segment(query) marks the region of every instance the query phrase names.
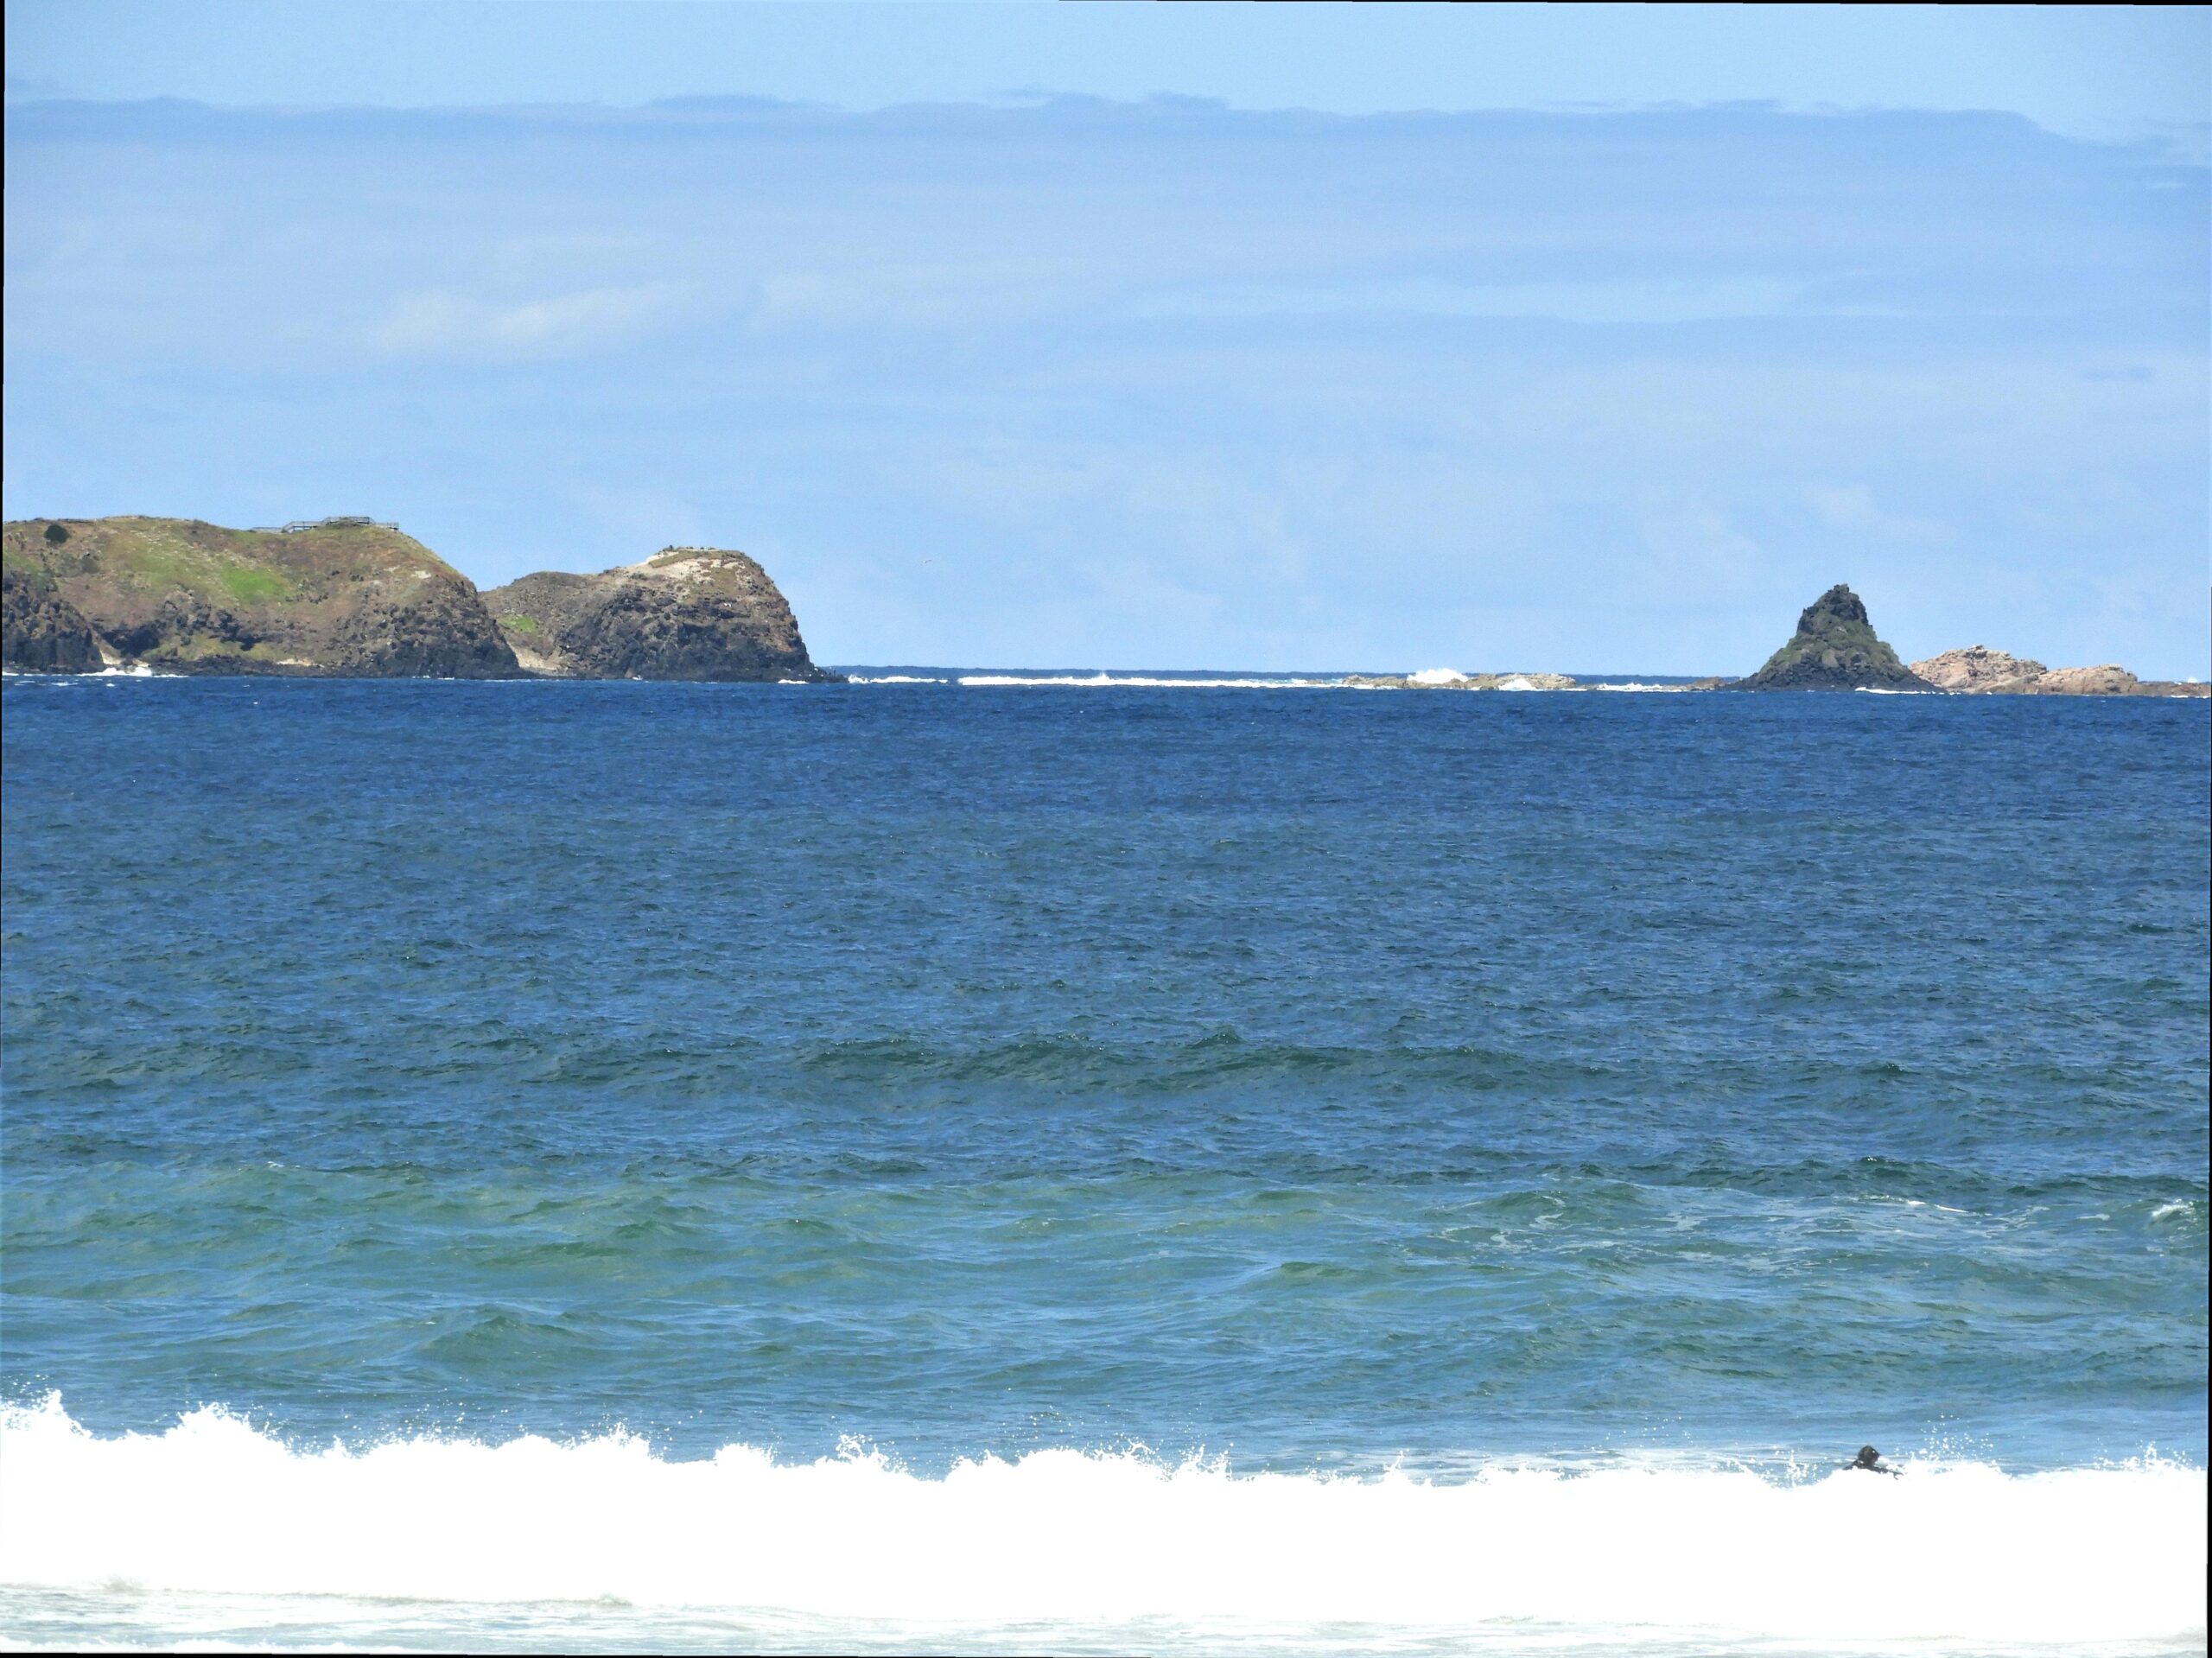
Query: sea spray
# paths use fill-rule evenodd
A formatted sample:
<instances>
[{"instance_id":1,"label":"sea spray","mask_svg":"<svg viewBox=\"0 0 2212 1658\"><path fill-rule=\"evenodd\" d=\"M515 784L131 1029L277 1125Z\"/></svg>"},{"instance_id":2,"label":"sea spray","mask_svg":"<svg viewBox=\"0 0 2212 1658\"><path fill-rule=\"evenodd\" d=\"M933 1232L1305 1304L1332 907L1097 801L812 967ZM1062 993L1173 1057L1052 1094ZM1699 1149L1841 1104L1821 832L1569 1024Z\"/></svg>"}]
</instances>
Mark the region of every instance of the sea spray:
<instances>
[{"instance_id":1,"label":"sea spray","mask_svg":"<svg viewBox=\"0 0 2212 1658\"><path fill-rule=\"evenodd\" d=\"M1781 1483L1743 1469L1489 1467L1463 1480L1238 1473L1219 1461L1165 1464L1138 1452L1039 1452L1010 1462L985 1455L927 1479L866 1451L795 1464L741 1445L696 1462L662 1460L642 1439L398 1439L365 1447L294 1448L217 1407L196 1410L162 1434L93 1435L53 1400L0 1411L0 1580L15 1589L130 1585L145 1591L530 1603L614 1598L639 1606L747 1609L887 1620L914 1628L1153 1619L1477 1629L1509 1623L1864 1642L1923 1636L1994 1642L2188 1639L2204 1631L2205 1472L2160 1461L2012 1477L1985 1463L1909 1467L1894 1481L1838 1471Z\"/></svg>"}]
</instances>

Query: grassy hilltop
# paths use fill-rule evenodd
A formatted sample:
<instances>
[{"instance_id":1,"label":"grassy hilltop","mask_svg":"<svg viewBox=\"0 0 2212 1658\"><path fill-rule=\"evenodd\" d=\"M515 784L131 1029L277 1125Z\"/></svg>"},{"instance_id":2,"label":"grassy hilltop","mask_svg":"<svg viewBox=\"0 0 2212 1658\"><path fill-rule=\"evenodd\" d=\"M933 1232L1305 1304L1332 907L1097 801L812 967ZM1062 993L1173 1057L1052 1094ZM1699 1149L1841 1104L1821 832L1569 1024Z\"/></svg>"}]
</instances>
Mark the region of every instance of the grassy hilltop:
<instances>
[{"instance_id":1,"label":"grassy hilltop","mask_svg":"<svg viewBox=\"0 0 2212 1658\"><path fill-rule=\"evenodd\" d=\"M96 519L37 519L8 522L0 531L7 600L6 656L10 665L72 671L128 662L166 671L474 677L515 674L518 664L471 583L420 543L390 525L336 518L288 530L233 530L193 520L130 516Z\"/></svg>"}]
</instances>

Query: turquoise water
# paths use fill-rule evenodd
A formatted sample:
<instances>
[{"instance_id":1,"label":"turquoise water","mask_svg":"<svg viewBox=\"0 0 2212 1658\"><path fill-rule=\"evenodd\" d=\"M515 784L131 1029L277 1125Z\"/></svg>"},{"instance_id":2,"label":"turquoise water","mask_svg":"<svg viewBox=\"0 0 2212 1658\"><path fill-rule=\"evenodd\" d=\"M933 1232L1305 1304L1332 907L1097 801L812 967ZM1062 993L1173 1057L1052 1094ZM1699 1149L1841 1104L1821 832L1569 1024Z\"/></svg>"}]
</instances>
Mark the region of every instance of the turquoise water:
<instances>
[{"instance_id":1,"label":"turquoise water","mask_svg":"<svg viewBox=\"0 0 2212 1658\"><path fill-rule=\"evenodd\" d=\"M1505 1503L1464 1523L1514 1529L1632 1472L1754 1536L1757 1490L1815 1501L1836 1459L1873 1440L1929 1495L1993 1479L1992 1515L2101 1471L2170 1531L2160 1493L2204 1496L2212 759L2205 703L2133 700L1465 694L1131 686L458 684L9 678L5 694L4 1177L0 1183L0 1372L21 1467L91 1479L65 1456L186 1454L218 1486L270 1458L305 1480L329 1444L400 1450L644 1457L659 1480L764 1457L745 1478L861 1477L937 1502L988 1457L1031 1480L1016 1511L1099 1510L1103 1482L1201 1470L1223 1502L1263 1489ZM319 1592L543 1606L563 1594L459 1577L238 1582L219 1570L29 1557L18 1528L0 1622L35 1640L307 1627L145 1595ZM846 1611L1012 1644L1241 1640L1258 1613L1131 1600L925 1614L890 1592L874 1610L792 1598L799 1646ZM1404 1640L1616 1639L1545 1604L1504 1625L1440 1600ZM606 1588L626 1606L731 1603L755 1645L781 1639L758 1586L723 1597L709 1563L669 1592ZM1359 1646L1394 1619L1353 1595L1269 1639ZM1701 1603L1660 1625L1789 1634ZM582 1642L680 1640L640 1609ZM451 1612L427 1627L493 1645L491 1614ZM102 1464L127 1502L154 1464ZM2174 1636L2139 1617L2075 1633ZM345 1638L415 1639L372 1618Z\"/></svg>"}]
</instances>

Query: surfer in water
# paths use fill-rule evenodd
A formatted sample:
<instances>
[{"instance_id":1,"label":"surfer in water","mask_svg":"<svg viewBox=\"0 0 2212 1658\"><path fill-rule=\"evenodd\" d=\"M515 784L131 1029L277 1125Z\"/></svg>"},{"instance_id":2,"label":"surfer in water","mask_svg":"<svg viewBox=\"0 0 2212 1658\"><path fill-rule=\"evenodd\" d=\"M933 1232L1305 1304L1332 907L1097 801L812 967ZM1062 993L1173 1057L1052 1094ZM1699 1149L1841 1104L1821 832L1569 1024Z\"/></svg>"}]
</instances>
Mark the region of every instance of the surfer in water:
<instances>
[{"instance_id":1,"label":"surfer in water","mask_svg":"<svg viewBox=\"0 0 2212 1658\"><path fill-rule=\"evenodd\" d=\"M1866 1445L1861 1447L1853 1461L1847 1465L1850 1469L1859 1470L1891 1476L1898 1475L1899 1471L1884 1462L1880 1452L1873 1445Z\"/></svg>"}]
</instances>

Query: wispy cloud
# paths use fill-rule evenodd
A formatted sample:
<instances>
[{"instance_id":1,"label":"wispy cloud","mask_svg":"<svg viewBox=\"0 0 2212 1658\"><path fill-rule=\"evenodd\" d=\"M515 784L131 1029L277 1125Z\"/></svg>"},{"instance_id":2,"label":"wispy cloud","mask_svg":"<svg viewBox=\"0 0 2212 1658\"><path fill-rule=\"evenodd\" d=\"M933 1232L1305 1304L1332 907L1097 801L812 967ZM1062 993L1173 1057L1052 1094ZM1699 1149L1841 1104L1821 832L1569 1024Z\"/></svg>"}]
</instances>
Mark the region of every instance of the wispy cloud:
<instances>
[{"instance_id":1,"label":"wispy cloud","mask_svg":"<svg viewBox=\"0 0 2212 1658\"><path fill-rule=\"evenodd\" d=\"M1887 511L1877 504L1872 490L1863 483L1840 486L1818 486L1808 491L1808 499L1823 523L1834 528L1891 542L1928 543L1940 538L1946 533L1942 525L1933 519Z\"/></svg>"},{"instance_id":2,"label":"wispy cloud","mask_svg":"<svg viewBox=\"0 0 2212 1658\"><path fill-rule=\"evenodd\" d=\"M604 568L677 535L770 549L825 660L1516 665L1695 671L1751 666L1812 593L1850 578L1907 650L1982 640L2055 661L2119 656L2142 671L2205 672L2209 175L2149 149L2061 139L2013 118L1731 111L1352 118L1057 102L846 115L755 104L638 111L300 111L11 105L6 221L8 499L22 511L168 510L255 523L358 504L399 519L486 582L552 561Z\"/></svg>"},{"instance_id":3,"label":"wispy cloud","mask_svg":"<svg viewBox=\"0 0 2212 1658\"><path fill-rule=\"evenodd\" d=\"M658 280L632 286L600 288L501 303L449 291L414 292L403 295L370 333L376 348L391 355L461 360L544 359L605 350L679 321L690 292L687 283Z\"/></svg>"}]
</instances>

